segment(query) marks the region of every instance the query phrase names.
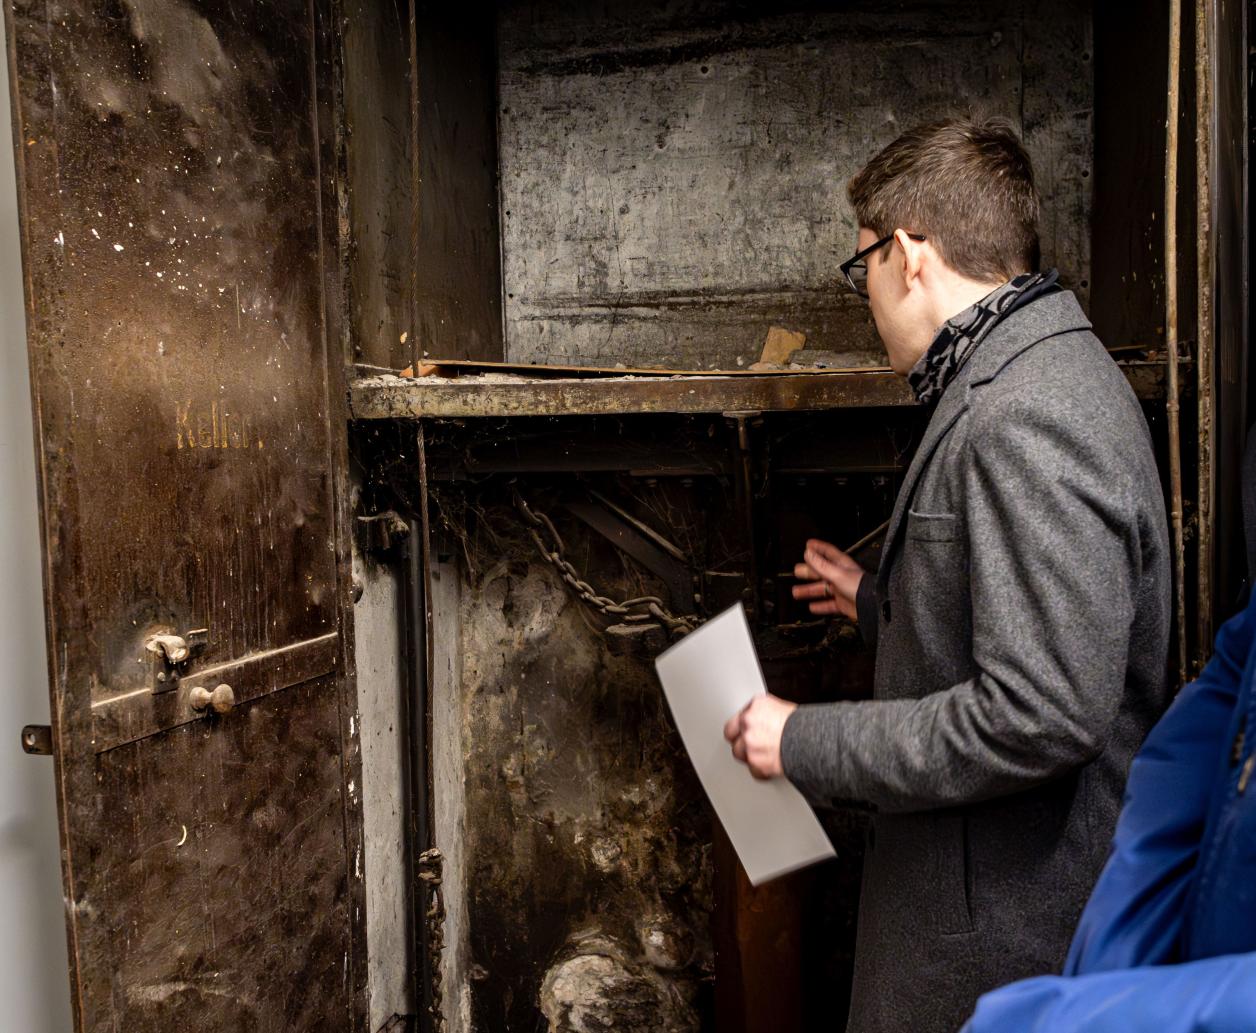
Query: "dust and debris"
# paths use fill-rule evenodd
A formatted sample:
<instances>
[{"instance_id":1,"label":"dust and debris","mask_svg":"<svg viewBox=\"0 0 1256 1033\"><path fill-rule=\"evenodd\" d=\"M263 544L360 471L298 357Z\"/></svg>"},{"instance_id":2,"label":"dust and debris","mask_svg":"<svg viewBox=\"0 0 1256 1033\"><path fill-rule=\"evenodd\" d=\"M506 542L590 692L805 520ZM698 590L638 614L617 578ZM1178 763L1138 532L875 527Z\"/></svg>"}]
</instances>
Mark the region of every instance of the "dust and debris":
<instances>
[{"instance_id":1,"label":"dust and debris","mask_svg":"<svg viewBox=\"0 0 1256 1033\"><path fill-rule=\"evenodd\" d=\"M567 949L569 953L546 972L540 995L541 1012L548 1023L549 1033L685 1033L697 1029L696 1017L690 1005L677 995L670 984L632 960L619 945L609 939L585 933L576 935Z\"/></svg>"},{"instance_id":2,"label":"dust and debris","mask_svg":"<svg viewBox=\"0 0 1256 1033\"><path fill-rule=\"evenodd\" d=\"M665 971L676 971L688 964L692 957L694 947L692 934L686 927L676 922L674 916L665 912L642 915L637 924L638 939L645 959L656 968Z\"/></svg>"}]
</instances>

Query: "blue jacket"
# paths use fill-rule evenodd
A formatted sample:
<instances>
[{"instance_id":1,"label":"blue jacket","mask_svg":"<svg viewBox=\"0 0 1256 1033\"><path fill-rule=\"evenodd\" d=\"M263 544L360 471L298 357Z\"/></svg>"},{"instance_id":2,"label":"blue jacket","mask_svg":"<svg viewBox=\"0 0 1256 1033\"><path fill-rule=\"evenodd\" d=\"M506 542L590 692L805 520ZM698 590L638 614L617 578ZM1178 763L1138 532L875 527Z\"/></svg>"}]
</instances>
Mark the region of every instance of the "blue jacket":
<instances>
[{"instance_id":1,"label":"blue jacket","mask_svg":"<svg viewBox=\"0 0 1256 1033\"><path fill-rule=\"evenodd\" d=\"M1218 635L1215 654L1201 676L1182 691L1134 759L1111 855L1082 916L1062 977L1041 977L1012 984L983 996L963 1033L1256 1033L1256 688L1256 592L1246 610L1225 624Z\"/></svg>"}]
</instances>

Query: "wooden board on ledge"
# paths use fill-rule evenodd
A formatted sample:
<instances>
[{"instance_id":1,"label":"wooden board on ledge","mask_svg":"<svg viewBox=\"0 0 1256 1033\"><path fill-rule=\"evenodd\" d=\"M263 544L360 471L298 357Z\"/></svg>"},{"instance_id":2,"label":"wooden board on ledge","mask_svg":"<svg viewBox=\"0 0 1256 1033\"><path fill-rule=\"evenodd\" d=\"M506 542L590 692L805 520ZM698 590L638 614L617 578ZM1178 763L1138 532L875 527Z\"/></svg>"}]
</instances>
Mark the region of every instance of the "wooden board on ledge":
<instances>
[{"instance_id":1,"label":"wooden board on ledge","mask_svg":"<svg viewBox=\"0 0 1256 1033\"><path fill-rule=\"evenodd\" d=\"M350 406L353 419L381 419L543 416L649 413L701 413L737 411L797 411L913 404L913 398L906 382L887 370L848 372L843 375L820 375L798 370L788 375L728 375L617 376L493 376L482 370L477 375L412 377L385 375L355 379L350 385Z\"/></svg>"},{"instance_id":2,"label":"wooden board on ledge","mask_svg":"<svg viewBox=\"0 0 1256 1033\"><path fill-rule=\"evenodd\" d=\"M489 373L510 374L531 377L556 377L573 378L585 376L594 377L699 377L817 375L848 373L891 372L887 366L835 367L790 367L743 369L693 369L638 367L613 367L514 363L495 361L428 359L421 363L396 372L399 377L420 378L431 376L451 377L463 374ZM393 372L376 368L375 372Z\"/></svg>"}]
</instances>

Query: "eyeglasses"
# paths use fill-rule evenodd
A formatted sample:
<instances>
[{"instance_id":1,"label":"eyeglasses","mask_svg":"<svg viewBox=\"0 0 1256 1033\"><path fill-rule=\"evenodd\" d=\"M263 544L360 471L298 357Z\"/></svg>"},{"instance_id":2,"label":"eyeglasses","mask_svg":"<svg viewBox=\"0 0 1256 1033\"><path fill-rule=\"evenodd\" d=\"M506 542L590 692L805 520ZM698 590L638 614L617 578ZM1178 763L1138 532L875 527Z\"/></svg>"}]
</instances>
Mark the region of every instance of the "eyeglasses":
<instances>
[{"instance_id":1,"label":"eyeglasses","mask_svg":"<svg viewBox=\"0 0 1256 1033\"><path fill-rule=\"evenodd\" d=\"M894 239L894 233L877 240L874 244L857 252L852 258L841 264L840 268L852 290L862 298L867 299L867 258ZM908 238L917 241L925 241L926 235L907 233Z\"/></svg>"}]
</instances>

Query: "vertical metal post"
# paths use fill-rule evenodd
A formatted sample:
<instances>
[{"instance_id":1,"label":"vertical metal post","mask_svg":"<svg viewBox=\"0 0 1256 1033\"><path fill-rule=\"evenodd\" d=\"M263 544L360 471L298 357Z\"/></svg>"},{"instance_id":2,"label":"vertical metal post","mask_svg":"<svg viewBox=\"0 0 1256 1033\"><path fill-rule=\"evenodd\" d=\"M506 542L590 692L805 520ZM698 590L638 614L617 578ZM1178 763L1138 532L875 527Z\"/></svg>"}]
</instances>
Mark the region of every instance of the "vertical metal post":
<instances>
[{"instance_id":1,"label":"vertical metal post","mask_svg":"<svg viewBox=\"0 0 1256 1033\"><path fill-rule=\"evenodd\" d=\"M422 139L420 121L420 71L418 57L418 23L419 11L418 0L409 0L410 104L410 190L409 292L408 309L410 320L409 333L410 364L416 367L423 354L423 345L420 341L419 312L419 285L418 281L419 255Z\"/></svg>"},{"instance_id":2,"label":"vertical metal post","mask_svg":"<svg viewBox=\"0 0 1256 1033\"><path fill-rule=\"evenodd\" d=\"M430 675L432 667L431 560L430 551L431 531L428 504L428 485L424 426L420 422L415 432L418 486L418 517L408 539L405 572L407 656L409 674L407 700L408 727L410 887L416 974L416 1000L419 1005L418 1029L423 1033L439 1033L444 1028L440 971L443 930L432 925L443 921L443 914L431 907L440 887L430 879L435 835L432 819L433 774Z\"/></svg>"},{"instance_id":3,"label":"vertical metal post","mask_svg":"<svg viewBox=\"0 0 1256 1033\"><path fill-rule=\"evenodd\" d=\"M1165 273L1167 391L1166 404L1171 504L1170 510L1173 544L1174 572L1174 605L1178 644L1178 686L1187 681L1187 649L1185 599L1185 559L1181 449L1178 319L1177 211L1180 96L1181 22L1181 0L1170 0L1165 173L1164 267Z\"/></svg>"},{"instance_id":4,"label":"vertical metal post","mask_svg":"<svg viewBox=\"0 0 1256 1033\"><path fill-rule=\"evenodd\" d=\"M722 415L733 424L735 455L734 463L735 503L738 509L741 527L741 547L744 551L748 579L747 592L744 600L748 617L753 624L763 616L759 566L757 558L754 511L753 459L750 426L750 421L762 415L759 411L727 412Z\"/></svg>"},{"instance_id":5,"label":"vertical metal post","mask_svg":"<svg viewBox=\"0 0 1256 1033\"><path fill-rule=\"evenodd\" d=\"M426 894L420 875L420 857L429 846L430 836L429 812L425 772L427 753L425 701L427 678L425 662L424 623L426 604L423 573L421 521L411 519L411 530L402 560L402 579L404 602L404 635L406 666L404 714L405 725L406 801L407 902L410 910L410 937L413 963L412 980L414 999L418 1016L415 1026L416 1033L430 1033L431 982L430 943L426 920Z\"/></svg>"},{"instance_id":6,"label":"vertical metal post","mask_svg":"<svg viewBox=\"0 0 1256 1033\"><path fill-rule=\"evenodd\" d=\"M1213 201L1212 190L1214 105L1212 68L1214 56L1212 35L1216 0L1197 0L1195 25L1196 131L1197 275L1197 343L1196 356L1198 412L1198 482L1197 531L1198 589L1196 631L1196 670L1200 669L1211 647L1213 637L1212 578L1214 563L1213 553L1215 444L1213 438L1214 414L1214 324Z\"/></svg>"}]
</instances>

